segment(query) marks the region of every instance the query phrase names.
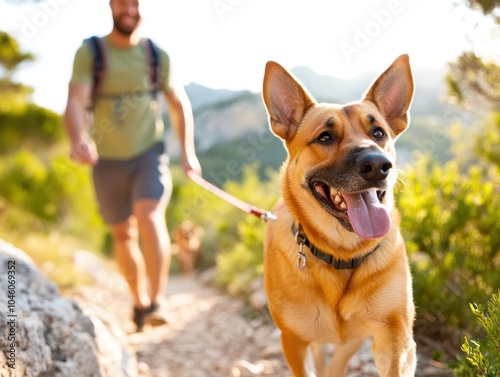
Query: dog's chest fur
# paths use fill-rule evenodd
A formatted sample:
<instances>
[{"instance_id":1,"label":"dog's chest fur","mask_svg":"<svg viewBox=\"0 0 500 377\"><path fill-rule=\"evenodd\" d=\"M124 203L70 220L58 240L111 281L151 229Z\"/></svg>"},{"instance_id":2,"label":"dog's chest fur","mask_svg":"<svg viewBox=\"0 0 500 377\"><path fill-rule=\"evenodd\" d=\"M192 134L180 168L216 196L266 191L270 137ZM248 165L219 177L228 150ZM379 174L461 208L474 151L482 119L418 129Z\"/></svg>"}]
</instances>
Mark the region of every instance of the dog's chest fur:
<instances>
[{"instance_id":1,"label":"dog's chest fur","mask_svg":"<svg viewBox=\"0 0 500 377\"><path fill-rule=\"evenodd\" d=\"M340 329L344 328L350 322L341 316L341 303L344 296L342 291L346 291L349 285L345 278L339 277L334 273L330 273L329 276L325 276L323 280L329 286L336 286L336 288L328 292L324 291L315 279L311 276L306 267L304 271L295 271L296 278L292 284L297 284L296 289L297 299L292 301L290 300L284 300L274 304L280 307L279 311L283 313L282 318L285 326L289 328L293 328L298 336L302 339L309 341L329 343L342 343L345 339L345 335ZM329 269L330 267L324 266Z\"/></svg>"}]
</instances>

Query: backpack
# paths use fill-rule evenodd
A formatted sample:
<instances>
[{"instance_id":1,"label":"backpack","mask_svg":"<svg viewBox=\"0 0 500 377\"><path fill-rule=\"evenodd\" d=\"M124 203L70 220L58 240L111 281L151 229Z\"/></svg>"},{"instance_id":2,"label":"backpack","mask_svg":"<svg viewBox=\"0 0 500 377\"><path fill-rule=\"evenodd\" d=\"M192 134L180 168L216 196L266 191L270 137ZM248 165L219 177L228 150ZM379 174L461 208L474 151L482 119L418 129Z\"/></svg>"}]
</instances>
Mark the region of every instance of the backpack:
<instances>
[{"instance_id":1,"label":"backpack","mask_svg":"<svg viewBox=\"0 0 500 377\"><path fill-rule=\"evenodd\" d=\"M93 59L93 66L92 70L93 78L93 83L91 99L94 105L96 99L100 94L107 69L106 48L101 38L95 36L85 39L85 41L90 47ZM150 38L142 38L141 42L146 53L147 57L148 66L147 70L151 87L149 91L154 99L161 86L161 79L160 52L158 47Z\"/></svg>"}]
</instances>

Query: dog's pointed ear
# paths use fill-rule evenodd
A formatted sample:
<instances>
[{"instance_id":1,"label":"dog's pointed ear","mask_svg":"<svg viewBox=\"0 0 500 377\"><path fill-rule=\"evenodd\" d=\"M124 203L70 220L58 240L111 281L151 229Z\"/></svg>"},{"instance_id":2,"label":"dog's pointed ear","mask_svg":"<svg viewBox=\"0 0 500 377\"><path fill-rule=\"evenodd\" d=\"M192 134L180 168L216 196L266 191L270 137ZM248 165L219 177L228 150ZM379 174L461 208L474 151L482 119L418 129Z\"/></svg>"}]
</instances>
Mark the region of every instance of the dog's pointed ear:
<instances>
[{"instance_id":1,"label":"dog's pointed ear","mask_svg":"<svg viewBox=\"0 0 500 377\"><path fill-rule=\"evenodd\" d=\"M405 54L398 57L374 82L366 94L363 100L373 102L381 112L387 121L396 136L403 132L408 127L408 110L412 100L414 89L413 80L409 62L409 56Z\"/></svg>"},{"instance_id":2,"label":"dog's pointed ear","mask_svg":"<svg viewBox=\"0 0 500 377\"><path fill-rule=\"evenodd\" d=\"M307 109L315 103L314 99L300 83L289 72L276 62L270 61L266 65L262 93L269 117L269 121L271 129L276 135L285 140L289 140L295 133Z\"/></svg>"}]
</instances>

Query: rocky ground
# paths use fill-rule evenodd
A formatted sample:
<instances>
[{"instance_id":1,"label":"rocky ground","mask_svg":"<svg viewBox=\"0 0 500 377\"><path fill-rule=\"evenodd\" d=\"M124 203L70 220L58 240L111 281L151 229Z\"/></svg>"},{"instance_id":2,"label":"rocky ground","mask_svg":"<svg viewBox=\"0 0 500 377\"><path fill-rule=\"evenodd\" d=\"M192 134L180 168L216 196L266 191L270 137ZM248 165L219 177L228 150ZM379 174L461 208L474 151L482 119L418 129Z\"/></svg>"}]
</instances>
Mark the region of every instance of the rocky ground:
<instances>
[{"instance_id":1,"label":"rocky ground","mask_svg":"<svg viewBox=\"0 0 500 377\"><path fill-rule=\"evenodd\" d=\"M102 268L97 260L87 254L82 253L78 265L93 273L95 284L65 293L84 305L90 304L104 311L119 324L127 335L132 350L136 352L141 377L230 377L263 376L291 377L281 353L279 338L279 332L265 316L251 316L242 300L227 295L202 283L200 279L193 277L171 276L166 296L166 301L172 321L167 325L154 328L146 327L142 333L135 333L131 317L131 303L124 282L112 267ZM377 375L375 370L369 342L366 342L351 361L348 377L369 377ZM450 372L437 365L423 355L419 355L419 366L417 376L451 376Z\"/></svg>"}]
</instances>

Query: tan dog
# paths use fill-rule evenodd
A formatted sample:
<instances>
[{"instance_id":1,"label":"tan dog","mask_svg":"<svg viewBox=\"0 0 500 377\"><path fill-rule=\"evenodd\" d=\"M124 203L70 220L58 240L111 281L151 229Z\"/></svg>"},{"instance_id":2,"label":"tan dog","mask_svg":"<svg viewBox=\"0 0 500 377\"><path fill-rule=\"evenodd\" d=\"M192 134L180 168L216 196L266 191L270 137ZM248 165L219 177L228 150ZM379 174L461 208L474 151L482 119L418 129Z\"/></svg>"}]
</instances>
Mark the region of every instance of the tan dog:
<instances>
[{"instance_id":1,"label":"tan dog","mask_svg":"<svg viewBox=\"0 0 500 377\"><path fill-rule=\"evenodd\" d=\"M267 62L264 80L263 95L273 133L284 141L288 154L281 170L282 200L275 209L278 221L270 225L266 236L264 281L270 309L273 319L282 332L282 347L287 362L295 377L331 376L346 376L348 360L366 338L373 337L373 351L379 376L414 376L416 364L416 347L412 336L414 315L410 272L403 239L400 233L398 212L394 207L393 190L397 177L394 140L408 127L408 111L413 93L413 84L408 55L402 55L376 79L361 101L344 105L318 104L294 77L276 62ZM316 373L309 345L335 343L331 364L326 365L320 357L316 357Z\"/></svg>"},{"instance_id":2,"label":"tan dog","mask_svg":"<svg viewBox=\"0 0 500 377\"><path fill-rule=\"evenodd\" d=\"M173 246L173 253L176 257L178 261L182 271L185 275L189 275L193 273L198 259L201 254L201 241L204 234L204 231L202 227L190 221L186 220L180 224L180 226L175 229L173 237L176 243Z\"/></svg>"}]
</instances>

